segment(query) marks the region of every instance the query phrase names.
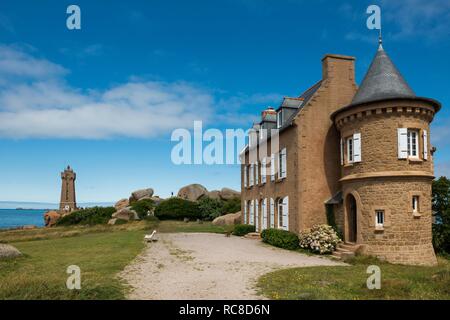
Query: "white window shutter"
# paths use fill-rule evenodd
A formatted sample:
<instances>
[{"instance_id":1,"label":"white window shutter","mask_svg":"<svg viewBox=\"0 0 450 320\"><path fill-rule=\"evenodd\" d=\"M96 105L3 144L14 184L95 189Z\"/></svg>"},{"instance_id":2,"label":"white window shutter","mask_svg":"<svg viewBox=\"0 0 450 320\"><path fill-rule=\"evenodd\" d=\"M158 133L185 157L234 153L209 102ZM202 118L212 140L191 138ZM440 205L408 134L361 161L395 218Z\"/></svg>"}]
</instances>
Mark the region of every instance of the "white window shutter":
<instances>
[{"instance_id":1,"label":"white window shutter","mask_svg":"<svg viewBox=\"0 0 450 320\"><path fill-rule=\"evenodd\" d=\"M255 164L255 185L258 185L259 183L259 164L257 161Z\"/></svg>"},{"instance_id":2,"label":"white window shutter","mask_svg":"<svg viewBox=\"0 0 450 320\"><path fill-rule=\"evenodd\" d=\"M248 166L245 165L244 168L244 187L247 188L248 186Z\"/></svg>"},{"instance_id":3,"label":"white window shutter","mask_svg":"<svg viewBox=\"0 0 450 320\"><path fill-rule=\"evenodd\" d=\"M259 200L255 200L255 228L258 233L260 231L259 214Z\"/></svg>"},{"instance_id":4,"label":"white window shutter","mask_svg":"<svg viewBox=\"0 0 450 320\"><path fill-rule=\"evenodd\" d=\"M281 165L282 169L280 173L280 175L282 178L286 178L287 176L287 150L285 147L281 152Z\"/></svg>"},{"instance_id":5,"label":"white window shutter","mask_svg":"<svg viewBox=\"0 0 450 320\"><path fill-rule=\"evenodd\" d=\"M354 157L354 161L355 163L360 162L362 161L361 152L361 135L360 133L356 133L353 135L353 139Z\"/></svg>"},{"instance_id":6,"label":"white window shutter","mask_svg":"<svg viewBox=\"0 0 450 320\"><path fill-rule=\"evenodd\" d=\"M406 129L408 128L398 128L398 158L401 159L407 159L408 157L407 135L408 130Z\"/></svg>"},{"instance_id":7,"label":"white window shutter","mask_svg":"<svg viewBox=\"0 0 450 320\"><path fill-rule=\"evenodd\" d=\"M275 215L274 204L275 206L274 199L272 198L270 198L270 228L274 228L275 224L274 222Z\"/></svg>"},{"instance_id":8,"label":"white window shutter","mask_svg":"<svg viewBox=\"0 0 450 320\"><path fill-rule=\"evenodd\" d=\"M428 137L427 130L423 130L423 158L424 160L428 160Z\"/></svg>"},{"instance_id":9,"label":"white window shutter","mask_svg":"<svg viewBox=\"0 0 450 320\"><path fill-rule=\"evenodd\" d=\"M271 154L271 181L275 181L275 154Z\"/></svg>"},{"instance_id":10,"label":"white window shutter","mask_svg":"<svg viewBox=\"0 0 450 320\"><path fill-rule=\"evenodd\" d=\"M341 137L340 142L340 155L341 165L344 165L344 141Z\"/></svg>"},{"instance_id":11,"label":"white window shutter","mask_svg":"<svg viewBox=\"0 0 450 320\"><path fill-rule=\"evenodd\" d=\"M263 201L263 206L261 211L262 217L262 230L267 229L267 199L266 197Z\"/></svg>"},{"instance_id":12,"label":"white window shutter","mask_svg":"<svg viewBox=\"0 0 450 320\"><path fill-rule=\"evenodd\" d=\"M250 176L249 181L249 185L252 186L253 186L254 182L254 164L251 164L250 166L250 170L249 174Z\"/></svg>"},{"instance_id":13,"label":"white window shutter","mask_svg":"<svg viewBox=\"0 0 450 320\"><path fill-rule=\"evenodd\" d=\"M263 184L266 183L266 166L267 162L266 158L264 158L262 159L261 172L261 179Z\"/></svg>"},{"instance_id":14,"label":"white window shutter","mask_svg":"<svg viewBox=\"0 0 450 320\"><path fill-rule=\"evenodd\" d=\"M250 212L249 221L250 225L254 225L254 200L251 200L250 203Z\"/></svg>"},{"instance_id":15,"label":"white window shutter","mask_svg":"<svg viewBox=\"0 0 450 320\"><path fill-rule=\"evenodd\" d=\"M287 195L283 200L283 224L282 228L285 230L289 230L289 200Z\"/></svg>"},{"instance_id":16,"label":"white window shutter","mask_svg":"<svg viewBox=\"0 0 450 320\"><path fill-rule=\"evenodd\" d=\"M247 209L248 201L244 201L244 217L243 221L244 219L244 224L247 224Z\"/></svg>"}]
</instances>

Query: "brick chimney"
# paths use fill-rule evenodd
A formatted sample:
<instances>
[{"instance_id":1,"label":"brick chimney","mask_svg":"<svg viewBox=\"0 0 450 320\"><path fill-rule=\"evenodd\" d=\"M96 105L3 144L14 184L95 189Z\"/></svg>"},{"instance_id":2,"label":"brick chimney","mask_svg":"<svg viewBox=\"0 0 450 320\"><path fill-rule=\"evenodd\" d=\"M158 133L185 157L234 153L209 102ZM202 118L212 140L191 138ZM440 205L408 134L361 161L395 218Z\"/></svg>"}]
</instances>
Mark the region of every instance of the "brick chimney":
<instances>
[{"instance_id":1,"label":"brick chimney","mask_svg":"<svg viewBox=\"0 0 450 320\"><path fill-rule=\"evenodd\" d=\"M327 80L332 81L336 80L341 81L346 81L355 82L355 58L350 56L339 55L333 54L326 54L322 60L322 76L323 80Z\"/></svg>"}]
</instances>

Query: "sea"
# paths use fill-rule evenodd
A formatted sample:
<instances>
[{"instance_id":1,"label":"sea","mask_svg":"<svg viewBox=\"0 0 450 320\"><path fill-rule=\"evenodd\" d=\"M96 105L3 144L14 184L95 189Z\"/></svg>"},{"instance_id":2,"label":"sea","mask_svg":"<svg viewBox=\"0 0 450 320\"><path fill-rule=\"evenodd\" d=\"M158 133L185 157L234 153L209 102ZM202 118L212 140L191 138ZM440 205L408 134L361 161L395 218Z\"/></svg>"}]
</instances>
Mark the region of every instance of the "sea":
<instances>
[{"instance_id":1,"label":"sea","mask_svg":"<svg viewBox=\"0 0 450 320\"><path fill-rule=\"evenodd\" d=\"M44 223L43 214L49 210L37 209L0 209L0 229L18 228L25 225L34 225L38 227L43 227Z\"/></svg>"}]
</instances>

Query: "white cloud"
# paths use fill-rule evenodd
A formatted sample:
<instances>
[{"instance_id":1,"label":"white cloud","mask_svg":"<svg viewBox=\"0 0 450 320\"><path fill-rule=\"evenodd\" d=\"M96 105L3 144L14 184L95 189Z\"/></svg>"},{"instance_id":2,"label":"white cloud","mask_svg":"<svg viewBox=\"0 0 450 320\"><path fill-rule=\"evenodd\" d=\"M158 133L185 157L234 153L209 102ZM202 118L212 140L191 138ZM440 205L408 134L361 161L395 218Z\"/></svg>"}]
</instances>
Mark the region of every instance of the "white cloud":
<instances>
[{"instance_id":1,"label":"white cloud","mask_svg":"<svg viewBox=\"0 0 450 320\"><path fill-rule=\"evenodd\" d=\"M67 73L69 71L61 66L48 61L48 60L36 58L27 53L12 46L0 45L0 77L4 78L15 77L39 79L55 77L56 76L61 76Z\"/></svg>"},{"instance_id":2,"label":"white cloud","mask_svg":"<svg viewBox=\"0 0 450 320\"><path fill-rule=\"evenodd\" d=\"M242 95L233 98L221 99L214 96L211 91L186 82L169 83L161 81L151 81L134 78L125 83L103 90L84 90L69 86L62 76L68 72L65 68L44 59L38 59L17 48L0 45L0 77L9 77L8 81L0 82L0 138L61 138L106 139L114 137L128 137L147 138L165 134L176 128L191 128L195 120L202 120L206 124L222 122L234 125L250 119L249 115L236 117L236 113L230 112L239 110L243 105L261 103L263 108L265 102L273 100L276 95Z\"/></svg>"},{"instance_id":3,"label":"white cloud","mask_svg":"<svg viewBox=\"0 0 450 320\"><path fill-rule=\"evenodd\" d=\"M0 113L0 136L12 138L27 138L31 137L46 138L70 138L101 139L120 136L125 137L153 137L169 131L174 128L191 126L194 120L209 121L211 116L211 107L213 103L213 97L207 93L188 84L177 83L171 84L159 82L146 82L144 83L129 83L114 87L101 93L79 93L64 87L47 83L40 83L26 87L12 88L5 94L9 99L1 99L3 107Z\"/></svg>"},{"instance_id":4,"label":"white cloud","mask_svg":"<svg viewBox=\"0 0 450 320\"><path fill-rule=\"evenodd\" d=\"M394 1L390 0L382 0L382 10L383 18L394 25L399 29L394 31L389 32L393 39L421 38L426 41L436 40L450 36L450 1L446 0L398 0Z\"/></svg>"}]
</instances>

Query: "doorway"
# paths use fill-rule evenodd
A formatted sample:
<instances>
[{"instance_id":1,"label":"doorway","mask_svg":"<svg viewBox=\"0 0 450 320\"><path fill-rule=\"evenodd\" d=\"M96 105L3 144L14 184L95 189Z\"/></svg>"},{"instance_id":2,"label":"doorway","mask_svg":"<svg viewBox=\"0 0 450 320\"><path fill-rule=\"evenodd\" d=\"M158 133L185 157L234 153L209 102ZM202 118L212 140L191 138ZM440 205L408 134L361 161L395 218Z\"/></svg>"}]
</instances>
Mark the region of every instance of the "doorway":
<instances>
[{"instance_id":1,"label":"doorway","mask_svg":"<svg viewBox=\"0 0 450 320\"><path fill-rule=\"evenodd\" d=\"M355 197L351 194L350 193L347 197L347 227L348 225L347 232L347 242L356 243L357 241L357 203Z\"/></svg>"}]
</instances>

